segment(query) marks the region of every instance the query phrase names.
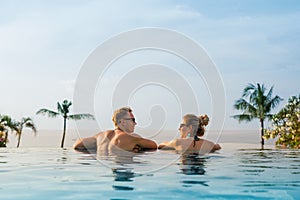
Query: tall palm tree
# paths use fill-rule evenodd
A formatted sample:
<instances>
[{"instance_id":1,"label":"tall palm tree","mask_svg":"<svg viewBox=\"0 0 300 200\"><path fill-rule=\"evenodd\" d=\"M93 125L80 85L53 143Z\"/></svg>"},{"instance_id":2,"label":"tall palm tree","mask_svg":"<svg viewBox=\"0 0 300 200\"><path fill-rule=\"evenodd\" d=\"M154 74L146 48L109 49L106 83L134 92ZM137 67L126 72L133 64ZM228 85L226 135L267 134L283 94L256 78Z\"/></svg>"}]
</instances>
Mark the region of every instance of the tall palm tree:
<instances>
[{"instance_id":1,"label":"tall palm tree","mask_svg":"<svg viewBox=\"0 0 300 200\"><path fill-rule=\"evenodd\" d=\"M64 144L66 129L66 124L68 119L78 120L85 119L94 119L93 115L89 114L77 114L69 115L69 108L72 104L72 102L67 100L64 100L61 105L58 101L57 104L57 112L47 109L40 109L36 114L48 115L48 117L53 117L62 116L63 118L63 134L61 144L61 148L63 148Z\"/></svg>"},{"instance_id":2,"label":"tall palm tree","mask_svg":"<svg viewBox=\"0 0 300 200\"><path fill-rule=\"evenodd\" d=\"M270 110L276 107L282 99L278 96L272 97L273 89L273 85L271 88L268 92L263 83L261 86L258 82L257 85L249 84L245 87L243 92L242 97L235 102L234 107L235 109L243 111L243 113L241 114L235 115L232 117L239 120L239 122L244 121L248 122L254 119L254 118L258 118L260 122L261 130L261 147L263 150L264 146L264 141L263 137L264 133L264 123L265 119L271 120L269 119L271 119L273 115L269 113L272 111Z\"/></svg>"},{"instance_id":3,"label":"tall palm tree","mask_svg":"<svg viewBox=\"0 0 300 200\"><path fill-rule=\"evenodd\" d=\"M15 124L13 128L14 129L16 133L18 138L17 140L18 140L17 144L17 148L19 147L22 133L24 127L25 127L29 128L33 130L34 134L36 134L36 128L31 118L27 117L26 118L22 118L21 121L14 122Z\"/></svg>"}]
</instances>

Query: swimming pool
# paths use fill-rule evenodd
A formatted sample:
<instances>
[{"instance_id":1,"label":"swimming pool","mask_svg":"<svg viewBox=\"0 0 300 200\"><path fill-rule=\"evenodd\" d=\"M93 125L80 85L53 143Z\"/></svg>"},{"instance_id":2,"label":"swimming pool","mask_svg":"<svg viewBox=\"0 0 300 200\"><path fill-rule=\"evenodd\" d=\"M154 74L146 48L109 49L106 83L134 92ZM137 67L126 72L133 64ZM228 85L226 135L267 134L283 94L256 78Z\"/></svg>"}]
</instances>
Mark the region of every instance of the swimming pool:
<instances>
[{"instance_id":1,"label":"swimming pool","mask_svg":"<svg viewBox=\"0 0 300 200\"><path fill-rule=\"evenodd\" d=\"M117 158L112 156L95 159L96 154L84 154L70 149L48 148L0 148L0 175L1 179L0 188L0 199L20 199L24 200L45 199L153 199L256 199L299 199L300 191L300 150L282 150L270 149L266 150L252 149L241 149L223 150L219 152L203 156L182 156L171 151L163 151L149 152L133 156Z\"/></svg>"}]
</instances>

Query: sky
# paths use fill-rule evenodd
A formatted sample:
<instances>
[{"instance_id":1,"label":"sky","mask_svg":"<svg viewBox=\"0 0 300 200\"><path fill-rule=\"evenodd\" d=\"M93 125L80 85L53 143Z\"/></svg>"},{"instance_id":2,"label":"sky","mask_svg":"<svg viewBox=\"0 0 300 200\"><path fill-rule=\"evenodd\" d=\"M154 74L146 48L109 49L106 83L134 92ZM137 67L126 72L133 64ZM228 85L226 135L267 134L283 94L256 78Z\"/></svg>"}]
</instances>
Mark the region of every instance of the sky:
<instances>
[{"instance_id":1,"label":"sky","mask_svg":"<svg viewBox=\"0 0 300 200\"><path fill-rule=\"evenodd\" d=\"M92 105L85 105L71 111L82 113L91 112L97 117L95 122L82 121L78 123L70 122L69 128L102 129L112 128L111 116L114 109L121 106L132 106L137 119L139 130L147 128L157 128L176 129L183 115L187 112L199 115L206 112L211 118L211 122L220 121L213 129L259 129L258 120L248 123L239 123L230 117L241 112L233 109L234 101L240 98L244 87L249 83L263 83L268 89L274 85L274 95L278 95L284 99L274 112L284 106L290 96L299 94L300 50L300 2L296 0L261 1L257 0L168 1L96 1L90 0L42 1L0 0L0 57L1 91L0 114L7 114L18 120L26 116L32 117L38 129L62 129L62 119L52 119L34 114L41 108L56 109L56 102L66 99L73 101L76 94L76 88L81 86L78 79L84 71L84 67L94 53L108 41L115 41L116 37L133 30L141 30L151 27L174 32L187 37L202 47L207 57L211 59L217 72L213 77L194 69L192 65L178 55L157 49L141 49L123 55L111 62L102 76L98 76L93 95ZM217 99L216 94L209 88L213 87L211 80L223 83L220 92L225 94L224 98ZM223 105L225 110L218 115L216 104ZM97 54L98 58L104 60L106 56ZM175 43L175 47L180 49L182 45ZM114 49L119 50L117 44ZM85 106L90 108L85 110Z\"/></svg>"}]
</instances>

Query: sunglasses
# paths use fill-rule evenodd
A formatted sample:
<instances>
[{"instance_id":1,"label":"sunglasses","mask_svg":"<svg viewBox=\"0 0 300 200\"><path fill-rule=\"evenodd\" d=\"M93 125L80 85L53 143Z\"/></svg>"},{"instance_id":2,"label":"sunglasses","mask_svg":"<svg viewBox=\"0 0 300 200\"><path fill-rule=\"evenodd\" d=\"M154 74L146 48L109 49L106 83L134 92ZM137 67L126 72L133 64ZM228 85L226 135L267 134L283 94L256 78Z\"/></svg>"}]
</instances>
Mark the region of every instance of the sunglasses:
<instances>
[{"instance_id":1,"label":"sunglasses","mask_svg":"<svg viewBox=\"0 0 300 200\"><path fill-rule=\"evenodd\" d=\"M136 123L135 118L122 118L125 120L130 120L135 123L135 121Z\"/></svg>"},{"instance_id":2,"label":"sunglasses","mask_svg":"<svg viewBox=\"0 0 300 200\"><path fill-rule=\"evenodd\" d=\"M180 124L179 128L181 128L185 126L187 126L187 124L182 124L184 123Z\"/></svg>"}]
</instances>

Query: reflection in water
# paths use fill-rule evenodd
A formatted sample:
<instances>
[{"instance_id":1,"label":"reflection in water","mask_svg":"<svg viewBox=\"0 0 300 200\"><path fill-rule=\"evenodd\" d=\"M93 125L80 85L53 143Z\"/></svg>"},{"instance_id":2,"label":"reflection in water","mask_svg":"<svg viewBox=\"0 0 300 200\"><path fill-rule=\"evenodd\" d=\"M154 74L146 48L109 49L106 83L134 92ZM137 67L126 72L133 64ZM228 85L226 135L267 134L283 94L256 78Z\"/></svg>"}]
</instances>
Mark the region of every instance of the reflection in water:
<instances>
[{"instance_id":1,"label":"reflection in water","mask_svg":"<svg viewBox=\"0 0 300 200\"><path fill-rule=\"evenodd\" d=\"M240 165L238 165L239 171L245 179L240 185L246 188L259 188L264 189L268 192L268 189L280 188L281 189L283 188L300 187L300 181L293 175L300 173L300 152L297 150L271 150L273 149L266 150L246 149L242 149L238 151L237 157L239 158Z\"/></svg>"},{"instance_id":2,"label":"reflection in water","mask_svg":"<svg viewBox=\"0 0 300 200\"><path fill-rule=\"evenodd\" d=\"M143 164L143 162L142 162L137 159L135 159L144 153L135 153L122 150L116 150L109 152L107 152L99 151L99 148L97 152L93 152L94 154L88 151L78 151L84 155L80 160L86 160L86 159L90 160L91 158L100 161L104 166L112 168L111 169L113 174L114 180L114 184L113 182L112 188L116 190L134 190L134 187L127 185L131 182L133 182L135 177L139 176L141 176L135 173L134 174L134 169L132 167L128 167L129 165L132 166L136 166L133 164ZM80 164L86 164L82 162L81 162Z\"/></svg>"},{"instance_id":3,"label":"reflection in water","mask_svg":"<svg viewBox=\"0 0 300 200\"><path fill-rule=\"evenodd\" d=\"M198 185L196 184L204 186L209 186L207 183L207 181L202 181L188 180L184 180L180 182L184 184L183 187L188 187L190 185Z\"/></svg>"},{"instance_id":4,"label":"reflection in water","mask_svg":"<svg viewBox=\"0 0 300 200\"><path fill-rule=\"evenodd\" d=\"M112 171L115 178L115 181L126 181L130 182L134 180L131 179L135 176L132 168L113 168Z\"/></svg>"},{"instance_id":5,"label":"reflection in water","mask_svg":"<svg viewBox=\"0 0 300 200\"><path fill-rule=\"evenodd\" d=\"M109 155L110 160L115 164L112 164L112 169L114 180L114 184L112 185L113 189L118 190L134 190L135 188L131 186L128 186L129 183L134 181L134 179L137 175L138 174L134 173L134 168L127 166L134 164L138 164L142 163L138 161L134 159L134 158L138 156L139 154L131 152L127 152L122 150L123 151L118 151L110 152L110 157ZM101 158L98 155L98 159Z\"/></svg>"},{"instance_id":6,"label":"reflection in water","mask_svg":"<svg viewBox=\"0 0 300 200\"><path fill-rule=\"evenodd\" d=\"M116 150L109 152L109 153L104 155L104 154L100 151L97 152L97 160L108 160L114 163L122 166L128 164L137 164L141 163L137 160L135 158L144 153L136 153L122 150L118 150L114 149Z\"/></svg>"},{"instance_id":7,"label":"reflection in water","mask_svg":"<svg viewBox=\"0 0 300 200\"><path fill-rule=\"evenodd\" d=\"M135 173L134 173L132 168L113 168L112 171L116 182L132 182L134 177L135 177ZM122 185L118 184L118 185L115 184L111 186L116 190L134 190L134 187L129 186L125 185Z\"/></svg>"},{"instance_id":8,"label":"reflection in water","mask_svg":"<svg viewBox=\"0 0 300 200\"><path fill-rule=\"evenodd\" d=\"M207 158L202 155L196 154L192 153L194 154L182 154L180 158L180 164L179 162L181 173L187 175L204 175L206 171L205 170L205 166L206 160ZM183 187L191 187L192 185L196 185L209 186L207 183L207 181L203 181L197 176L189 177L190 178L195 178L197 179L183 180L181 182Z\"/></svg>"},{"instance_id":9,"label":"reflection in water","mask_svg":"<svg viewBox=\"0 0 300 200\"><path fill-rule=\"evenodd\" d=\"M182 154L180 158L180 168L183 174L190 175L204 175L205 173L205 168L204 170L206 159L206 158L200 155L196 154Z\"/></svg>"}]
</instances>

